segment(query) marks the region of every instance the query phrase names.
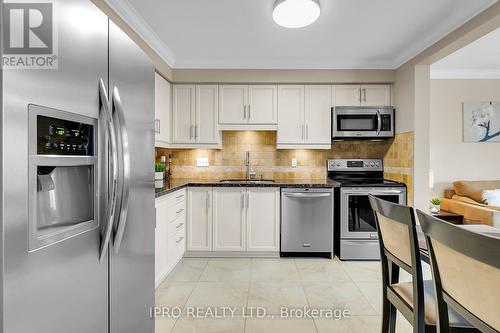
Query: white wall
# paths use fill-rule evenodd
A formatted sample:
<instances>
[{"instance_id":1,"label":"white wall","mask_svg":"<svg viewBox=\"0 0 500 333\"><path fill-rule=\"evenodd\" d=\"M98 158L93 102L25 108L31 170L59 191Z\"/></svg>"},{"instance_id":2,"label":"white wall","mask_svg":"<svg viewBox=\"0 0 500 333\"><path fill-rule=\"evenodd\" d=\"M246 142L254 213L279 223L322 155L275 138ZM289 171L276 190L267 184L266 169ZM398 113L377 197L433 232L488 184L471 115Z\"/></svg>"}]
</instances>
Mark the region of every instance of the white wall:
<instances>
[{"instance_id":1,"label":"white wall","mask_svg":"<svg viewBox=\"0 0 500 333\"><path fill-rule=\"evenodd\" d=\"M432 190L434 195L442 195L444 189L450 186L454 180L479 180L500 179L500 142L488 143L463 143L463 124L462 103L466 101L500 101L500 80L476 80L472 79L448 80L432 79L431 83L430 148L430 167L434 175L434 186Z\"/></svg>"},{"instance_id":2,"label":"white wall","mask_svg":"<svg viewBox=\"0 0 500 333\"><path fill-rule=\"evenodd\" d=\"M430 130L429 126L430 120L430 66L426 65L417 65L415 68L415 80L414 135L414 167L413 172L414 194L414 207L423 210L427 210L430 195L429 182L430 154Z\"/></svg>"},{"instance_id":3,"label":"white wall","mask_svg":"<svg viewBox=\"0 0 500 333\"><path fill-rule=\"evenodd\" d=\"M414 113L415 103L415 65L406 65L408 66L403 66L396 71L396 77L394 85L394 105L396 109L396 132L399 133L414 131L415 111Z\"/></svg>"}]
</instances>

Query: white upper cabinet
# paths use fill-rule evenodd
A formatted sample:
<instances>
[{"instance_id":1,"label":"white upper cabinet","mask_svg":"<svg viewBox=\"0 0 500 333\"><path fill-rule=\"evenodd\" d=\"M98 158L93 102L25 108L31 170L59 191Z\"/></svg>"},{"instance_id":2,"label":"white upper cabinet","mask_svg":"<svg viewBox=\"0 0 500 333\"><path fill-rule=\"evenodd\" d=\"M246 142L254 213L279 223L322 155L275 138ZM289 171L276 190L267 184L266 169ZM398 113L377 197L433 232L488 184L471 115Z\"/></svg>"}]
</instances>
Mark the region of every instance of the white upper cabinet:
<instances>
[{"instance_id":1,"label":"white upper cabinet","mask_svg":"<svg viewBox=\"0 0 500 333\"><path fill-rule=\"evenodd\" d=\"M337 106L360 106L361 100L361 91L359 85L333 85L334 104Z\"/></svg>"},{"instance_id":2,"label":"white upper cabinet","mask_svg":"<svg viewBox=\"0 0 500 333\"><path fill-rule=\"evenodd\" d=\"M218 85L196 85L196 108L195 139L197 143L215 144L219 142L218 117Z\"/></svg>"},{"instance_id":3,"label":"white upper cabinet","mask_svg":"<svg viewBox=\"0 0 500 333\"><path fill-rule=\"evenodd\" d=\"M170 143L171 115L171 84L156 72L155 74L155 141L155 145L160 147L162 146L166 147Z\"/></svg>"},{"instance_id":4,"label":"white upper cabinet","mask_svg":"<svg viewBox=\"0 0 500 333\"><path fill-rule=\"evenodd\" d=\"M280 85L278 88L278 116L279 120L278 125L277 144L279 149L299 149L303 148L312 149L329 149L331 146L331 113L332 103L331 98L332 94L330 85Z\"/></svg>"},{"instance_id":5,"label":"white upper cabinet","mask_svg":"<svg viewBox=\"0 0 500 333\"><path fill-rule=\"evenodd\" d=\"M391 106L391 87L388 85L362 85L361 88L362 94L362 98L361 105L366 106Z\"/></svg>"},{"instance_id":6,"label":"white upper cabinet","mask_svg":"<svg viewBox=\"0 0 500 333\"><path fill-rule=\"evenodd\" d=\"M283 144L299 144L304 142L305 129L304 128L304 85L280 85L278 88L278 97L279 101L278 106L278 117L279 119L278 124L277 139L278 145Z\"/></svg>"},{"instance_id":7,"label":"white upper cabinet","mask_svg":"<svg viewBox=\"0 0 500 333\"><path fill-rule=\"evenodd\" d=\"M331 127L332 89L330 85L309 85L305 87L305 141L309 144L322 144L331 145Z\"/></svg>"},{"instance_id":8,"label":"white upper cabinet","mask_svg":"<svg viewBox=\"0 0 500 333\"><path fill-rule=\"evenodd\" d=\"M187 251L212 251L212 187L193 187L188 189L188 215L187 219L188 223L187 238Z\"/></svg>"},{"instance_id":9,"label":"white upper cabinet","mask_svg":"<svg viewBox=\"0 0 500 333\"><path fill-rule=\"evenodd\" d=\"M248 89L248 102L247 117L248 123L255 124L277 124L277 85L250 85Z\"/></svg>"},{"instance_id":10,"label":"white upper cabinet","mask_svg":"<svg viewBox=\"0 0 500 333\"><path fill-rule=\"evenodd\" d=\"M179 143L183 144L195 142L194 134L195 118L195 85L173 85L173 96L172 139L173 143Z\"/></svg>"},{"instance_id":11,"label":"white upper cabinet","mask_svg":"<svg viewBox=\"0 0 500 333\"><path fill-rule=\"evenodd\" d=\"M219 110L219 123L224 124L239 124L246 123L248 98L248 85L221 85L219 88L219 99L220 103Z\"/></svg>"},{"instance_id":12,"label":"white upper cabinet","mask_svg":"<svg viewBox=\"0 0 500 333\"><path fill-rule=\"evenodd\" d=\"M277 85L219 85L219 123L228 128L231 126L243 125L242 129L262 128L258 126L272 125L276 126L277 120Z\"/></svg>"},{"instance_id":13,"label":"white upper cabinet","mask_svg":"<svg viewBox=\"0 0 500 333\"><path fill-rule=\"evenodd\" d=\"M280 209L280 188L247 188L246 199L247 212L246 216L247 220L247 251L279 251Z\"/></svg>"},{"instance_id":14,"label":"white upper cabinet","mask_svg":"<svg viewBox=\"0 0 500 333\"><path fill-rule=\"evenodd\" d=\"M172 129L172 144L188 148L194 148L202 146L214 146L219 144L220 140L218 125L218 85L188 85L180 84L173 86L173 106Z\"/></svg>"},{"instance_id":15,"label":"white upper cabinet","mask_svg":"<svg viewBox=\"0 0 500 333\"><path fill-rule=\"evenodd\" d=\"M391 106L391 85L333 85L333 97L335 106Z\"/></svg>"},{"instance_id":16,"label":"white upper cabinet","mask_svg":"<svg viewBox=\"0 0 500 333\"><path fill-rule=\"evenodd\" d=\"M245 213L245 188L237 187L226 187L224 188L214 188L213 193L214 212L213 235L214 238L213 245L213 251L244 251L246 246L245 243L246 234Z\"/></svg>"}]
</instances>

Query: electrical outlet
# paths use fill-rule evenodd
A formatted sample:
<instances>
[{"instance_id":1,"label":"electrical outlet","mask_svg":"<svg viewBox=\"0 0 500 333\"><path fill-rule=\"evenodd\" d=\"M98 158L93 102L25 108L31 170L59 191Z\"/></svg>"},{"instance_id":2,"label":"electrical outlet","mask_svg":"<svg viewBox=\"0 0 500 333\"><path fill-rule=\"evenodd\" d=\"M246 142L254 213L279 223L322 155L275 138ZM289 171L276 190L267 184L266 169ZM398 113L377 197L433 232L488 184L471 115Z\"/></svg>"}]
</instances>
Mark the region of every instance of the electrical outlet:
<instances>
[{"instance_id":1,"label":"electrical outlet","mask_svg":"<svg viewBox=\"0 0 500 333\"><path fill-rule=\"evenodd\" d=\"M207 167L209 166L209 162L208 158L204 157L198 157L197 160L197 166L200 167Z\"/></svg>"},{"instance_id":2,"label":"electrical outlet","mask_svg":"<svg viewBox=\"0 0 500 333\"><path fill-rule=\"evenodd\" d=\"M294 157L291 161L291 165L293 168L297 167L297 159L295 158Z\"/></svg>"}]
</instances>

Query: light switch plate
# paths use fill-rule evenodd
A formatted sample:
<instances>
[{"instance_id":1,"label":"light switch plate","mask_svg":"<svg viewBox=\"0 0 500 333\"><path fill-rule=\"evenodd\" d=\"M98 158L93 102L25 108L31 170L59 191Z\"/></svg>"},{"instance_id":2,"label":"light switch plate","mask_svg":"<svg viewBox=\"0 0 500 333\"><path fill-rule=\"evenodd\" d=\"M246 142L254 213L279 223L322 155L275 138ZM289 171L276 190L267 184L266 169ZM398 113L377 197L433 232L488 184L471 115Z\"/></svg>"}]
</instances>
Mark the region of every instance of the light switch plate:
<instances>
[{"instance_id":1,"label":"light switch plate","mask_svg":"<svg viewBox=\"0 0 500 333\"><path fill-rule=\"evenodd\" d=\"M297 168L297 159L295 158L294 157L291 161L291 166L295 168L296 166Z\"/></svg>"},{"instance_id":2,"label":"light switch plate","mask_svg":"<svg viewBox=\"0 0 500 333\"><path fill-rule=\"evenodd\" d=\"M208 158L204 157L198 157L197 160L197 166L200 167L207 167L209 166L209 162Z\"/></svg>"}]
</instances>

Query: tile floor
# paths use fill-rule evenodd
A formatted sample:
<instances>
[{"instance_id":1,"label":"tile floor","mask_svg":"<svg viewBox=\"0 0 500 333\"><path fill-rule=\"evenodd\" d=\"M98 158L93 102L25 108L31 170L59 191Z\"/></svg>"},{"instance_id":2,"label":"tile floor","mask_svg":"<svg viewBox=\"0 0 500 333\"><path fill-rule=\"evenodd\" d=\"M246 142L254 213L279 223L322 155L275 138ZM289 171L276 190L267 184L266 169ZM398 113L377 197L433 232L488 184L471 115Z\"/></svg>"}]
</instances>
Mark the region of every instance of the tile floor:
<instances>
[{"instance_id":1,"label":"tile floor","mask_svg":"<svg viewBox=\"0 0 500 333\"><path fill-rule=\"evenodd\" d=\"M322 259L183 259L174 269L156 291L156 306L178 311L181 315L174 318L156 317L156 333L179 333L183 332L202 333L222 332L227 333L295 333L322 332L363 333L379 333L381 307L380 262L342 262L337 259L332 260ZM279 315L281 306L293 309L348 309L351 313L350 317L337 320L329 318L283 318ZM235 313L224 318L216 318L205 314L203 318L196 318L191 311L198 308L206 308L222 311L222 307L230 307ZM397 333L411 332L411 325L401 316L398 320ZM250 317L248 308L265 308L266 318ZM410 276L403 276L401 280L407 280Z\"/></svg>"}]
</instances>

